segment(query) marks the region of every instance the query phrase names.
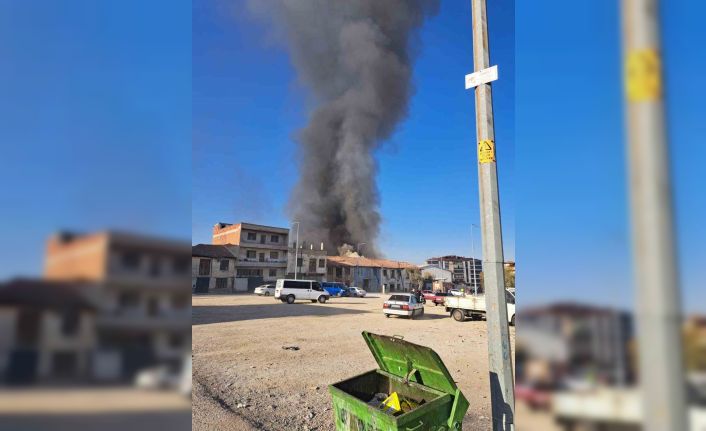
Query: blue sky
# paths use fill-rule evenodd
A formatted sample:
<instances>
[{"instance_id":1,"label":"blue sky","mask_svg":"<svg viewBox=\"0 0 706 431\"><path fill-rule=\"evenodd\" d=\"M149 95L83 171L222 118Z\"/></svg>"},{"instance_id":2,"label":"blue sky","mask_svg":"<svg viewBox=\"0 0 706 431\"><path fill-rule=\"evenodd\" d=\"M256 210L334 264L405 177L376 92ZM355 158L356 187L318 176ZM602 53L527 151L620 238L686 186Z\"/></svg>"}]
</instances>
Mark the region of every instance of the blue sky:
<instances>
[{"instance_id":1,"label":"blue sky","mask_svg":"<svg viewBox=\"0 0 706 431\"><path fill-rule=\"evenodd\" d=\"M285 48L274 42L267 27L251 19L243 6L226 10L219 1L203 1L194 5L193 42L193 243L210 242L212 225L220 221L231 222L246 221L281 226L289 224L285 210L289 193L296 181L297 167L293 162L297 149L292 137L306 122L311 105L307 90L299 84ZM422 45L414 68L414 93L408 116L378 154L382 223L381 248L388 257L420 263L427 257L443 254L471 255L471 223L479 224L477 172L476 168L474 94L464 89L464 75L473 71L470 2L442 2L440 13L425 24L420 35ZM499 161L502 213L507 259L514 259L514 112L513 1L506 0L489 3L491 62L499 65L500 80L494 85L496 140ZM475 229L476 251L480 256L480 235Z\"/></svg>"},{"instance_id":2,"label":"blue sky","mask_svg":"<svg viewBox=\"0 0 706 431\"><path fill-rule=\"evenodd\" d=\"M524 304L571 298L624 307L632 304L633 298L627 199L625 145L621 80L620 19L618 5L615 1L593 1L558 5L556 1L517 4L516 46L517 86L516 105L517 149L516 160L518 228L517 233L519 301ZM679 258L685 307L688 312L706 311L706 291L703 287L705 251L702 242L706 237L703 163L706 153L703 143L703 103L706 93L702 78L706 60L702 53L705 31L700 18L705 6L677 0L663 9L663 56L668 124L674 182Z\"/></svg>"},{"instance_id":3,"label":"blue sky","mask_svg":"<svg viewBox=\"0 0 706 431\"><path fill-rule=\"evenodd\" d=\"M0 160L0 206L4 215L0 230L4 245L0 250L0 280L17 274L30 275L41 273L46 238L57 229L90 230L117 228L188 240L191 190L190 164L191 96L191 1L171 1L169 6L133 0L108 2L74 1L51 2L37 1L2 2L0 6L0 55L4 59L0 74L0 141L3 145Z\"/></svg>"}]
</instances>

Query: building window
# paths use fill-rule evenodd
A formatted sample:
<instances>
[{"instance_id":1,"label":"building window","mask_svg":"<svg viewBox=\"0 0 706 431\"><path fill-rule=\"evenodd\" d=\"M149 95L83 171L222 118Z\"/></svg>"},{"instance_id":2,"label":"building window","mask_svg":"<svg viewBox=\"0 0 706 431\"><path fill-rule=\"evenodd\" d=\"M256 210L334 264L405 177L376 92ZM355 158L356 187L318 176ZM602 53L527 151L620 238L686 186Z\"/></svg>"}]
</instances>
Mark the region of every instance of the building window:
<instances>
[{"instance_id":1,"label":"building window","mask_svg":"<svg viewBox=\"0 0 706 431\"><path fill-rule=\"evenodd\" d=\"M276 277L277 275L277 270L275 269L270 269L269 272L269 276L272 277Z\"/></svg>"},{"instance_id":2,"label":"building window","mask_svg":"<svg viewBox=\"0 0 706 431\"><path fill-rule=\"evenodd\" d=\"M223 271L228 271L229 269L230 263L228 259L221 259L220 262L220 270Z\"/></svg>"},{"instance_id":3,"label":"building window","mask_svg":"<svg viewBox=\"0 0 706 431\"><path fill-rule=\"evenodd\" d=\"M340 267L335 267L335 271L336 277L342 277L342 268Z\"/></svg>"},{"instance_id":4,"label":"building window","mask_svg":"<svg viewBox=\"0 0 706 431\"><path fill-rule=\"evenodd\" d=\"M218 289L224 289L228 287L227 283L229 279L225 278L217 278L216 281L216 286L214 286Z\"/></svg>"},{"instance_id":5,"label":"building window","mask_svg":"<svg viewBox=\"0 0 706 431\"><path fill-rule=\"evenodd\" d=\"M153 256L150 261L150 276L155 278L160 276L161 274L161 263L160 259L156 256Z\"/></svg>"},{"instance_id":6,"label":"building window","mask_svg":"<svg viewBox=\"0 0 706 431\"><path fill-rule=\"evenodd\" d=\"M383 269L383 276L387 277L388 274L387 269Z\"/></svg>"},{"instance_id":7,"label":"building window","mask_svg":"<svg viewBox=\"0 0 706 431\"><path fill-rule=\"evenodd\" d=\"M139 268L140 264L140 254L133 252L125 252L122 256L122 264L125 268L134 270Z\"/></svg>"},{"instance_id":8,"label":"building window","mask_svg":"<svg viewBox=\"0 0 706 431\"><path fill-rule=\"evenodd\" d=\"M297 267L301 267L303 264L303 258L297 258Z\"/></svg>"},{"instance_id":9,"label":"building window","mask_svg":"<svg viewBox=\"0 0 706 431\"><path fill-rule=\"evenodd\" d=\"M325 259L319 259L318 263L318 267L320 268L324 268L325 266Z\"/></svg>"},{"instance_id":10,"label":"building window","mask_svg":"<svg viewBox=\"0 0 706 431\"><path fill-rule=\"evenodd\" d=\"M199 275L203 276L206 275L210 275L211 264L211 260L209 259L200 259L199 264Z\"/></svg>"},{"instance_id":11,"label":"building window","mask_svg":"<svg viewBox=\"0 0 706 431\"><path fill-rule=\"evenodd\" d=\"M345 274L346 276L350 276L351 272L351 271L350 267L345 267Z\"/></svg>"},{"instance_id":12,"label":"building window","mask_svg":"<svg viewBox=\"0 0 706 431\"><path fill-rule=\"evenodd\" d=\"M311 273L315 273L316 271L316 259L312 258L310 258L309 263L309 272Z\"/></svg>"},{"instance_id":13,"label":"building window","mask_svg":"<svg viewBox=\"0 0 706 431\"><path fill-rule=\"evenodd\" d=\"M119 304L121 308L136 308L139 304L139 295L134 292L125 292L120 295L119 300Z\"/></svg>"},{"instance_id":14,"label":"building window","mask_svg":"<svg viewBox=\"0 0 706 431\"><path fill-rule=\"evenodd\" d=\"M252 241L256 241L257 237L257 234L253 232L247 232L247 240Z\"/></svg>"},{"instance_id":15,"label":"building window","mask_svg":"<svg viewBox=\"0 0 706 431\"><path fill-rule=\"evenodd\" d=\"M257 254L255 250L247 250L246 253L246 257L249 259L255 259L257 256Z\"/></svg>"},{"instance_id":16,"label":"building window","mask_svg":"<svg viewBox=\"0 0 706 431\"><path fill-rule=\"evenodd\" d=\"M80 320L80 316L79 312L75 311L73 312L67 312L63 314L62 318L61 327L61 331L63 335L68 336L75 335L78 331Z\"/></svg>"},{"instance_id":17,"label":"building window","mask_svg":"<svg viewBox=\"0 0 706 431\"><path fill-rule=\"evenodd\" d=\"M274 251L271 251L270 254L270 258L273 259L279 259L279 255L278 252Z\"/></svg>"},{"instance_id":18,"label":"building window","mask_svg":"<svg viewBox=\"0 0 706 431\"><path fill-rule=\"evenodd\" d=\"M277 235L271 235L271 237L270 239L272 243L279 243L279 236Z\"/></svg>"}]
</instances>

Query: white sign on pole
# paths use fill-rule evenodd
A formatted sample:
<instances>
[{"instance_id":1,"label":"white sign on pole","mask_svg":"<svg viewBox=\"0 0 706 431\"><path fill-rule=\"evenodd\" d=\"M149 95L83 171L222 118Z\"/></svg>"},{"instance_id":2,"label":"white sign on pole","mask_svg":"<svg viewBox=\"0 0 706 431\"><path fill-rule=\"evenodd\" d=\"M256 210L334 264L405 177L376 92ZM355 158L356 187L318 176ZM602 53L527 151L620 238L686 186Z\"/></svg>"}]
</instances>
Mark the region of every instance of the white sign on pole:
<instances>
[{"instance_id":1,"label":"white sign on pole","mask_svg":"<svg viewBox=\"0 0 706 431\"><path fill-rule=\"evenodd\" d=\"M476 87L482 84L485 84L494 81L498 79L498 72L497 65L469 74L465 75L465 88L468 89Z\"/></svg>"}]
</instances>

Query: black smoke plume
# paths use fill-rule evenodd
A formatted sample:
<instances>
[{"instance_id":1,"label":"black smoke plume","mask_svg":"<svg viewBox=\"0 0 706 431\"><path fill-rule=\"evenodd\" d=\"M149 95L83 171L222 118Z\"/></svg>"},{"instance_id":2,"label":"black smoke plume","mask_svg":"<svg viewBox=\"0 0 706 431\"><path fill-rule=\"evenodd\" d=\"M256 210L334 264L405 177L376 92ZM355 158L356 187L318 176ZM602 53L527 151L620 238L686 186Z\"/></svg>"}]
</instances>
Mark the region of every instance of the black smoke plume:
<instances>
[{"instance_id":1,"label":"black smoke plume","mask_svg":"<svg viewBox=\"0 0 706 431\"><path fill-rule=\"evenodd\" d=\"M345 244L366 243L362 251L367 256L379 255L377 239L380 230L379 197L376 181L377 165L374 154L406 114L411 93L412 59L418 31L425 18L437 12L439 0L250 0L251 10L271 18L280 37L285 40L300 80L311 91L315 105L307 126L297 135L300 145L299 180L290 198L289 212L292 218L301 223L301 237L307 241L324 242L327 250L332 251Z\"/></svg>"}]
</instances>

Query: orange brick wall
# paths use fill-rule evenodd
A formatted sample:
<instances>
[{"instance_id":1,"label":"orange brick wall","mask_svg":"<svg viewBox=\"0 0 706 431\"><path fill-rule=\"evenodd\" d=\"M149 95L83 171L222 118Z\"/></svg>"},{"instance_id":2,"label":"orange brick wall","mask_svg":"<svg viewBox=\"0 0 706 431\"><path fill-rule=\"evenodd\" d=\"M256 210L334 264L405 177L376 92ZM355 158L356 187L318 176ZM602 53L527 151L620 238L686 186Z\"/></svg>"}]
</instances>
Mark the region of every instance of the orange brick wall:
<instances>
[{"instance_id":1,"label":"orange brick wall","mask_svg":"<svg viewBox=\"0 0 706 431\"><path fill-rule=\"evenodd\" d=\"M100 233L75 239L68 242L62 242L58 237L51 237L48 242L45 256L44 277L51 280L73 280L102 281L106 278L107 265L108 235Z\"/></svg>"},{"instance_id":2,"label":"orange brick wall","mask_svg":"<svg viewBox=\"0 0 706 431\"><path fill-rule=\"evenodd\" d=\"M224 245L229 244L240 245L241 228L241 224L227 226L221 229L218 225L214 226L213 231L212 244L217 245Z\"/></svg>"}]
</instances>

